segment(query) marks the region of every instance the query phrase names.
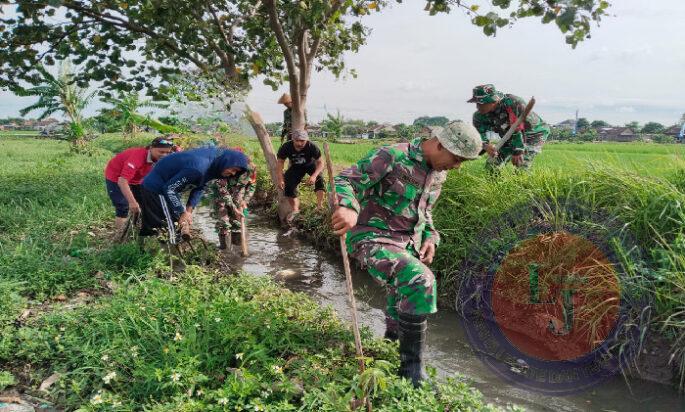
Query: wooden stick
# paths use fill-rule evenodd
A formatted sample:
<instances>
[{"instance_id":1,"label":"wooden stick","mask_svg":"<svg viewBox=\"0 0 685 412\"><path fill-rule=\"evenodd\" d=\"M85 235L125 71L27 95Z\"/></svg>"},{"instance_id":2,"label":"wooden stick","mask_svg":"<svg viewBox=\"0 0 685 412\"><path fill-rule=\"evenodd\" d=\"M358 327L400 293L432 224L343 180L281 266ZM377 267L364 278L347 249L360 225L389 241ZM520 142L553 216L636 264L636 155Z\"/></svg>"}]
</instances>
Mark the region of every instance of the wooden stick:
<instances>
[{"instance_id":1,"label":"wooden stick","mask_svg":"<svg viewBox=\"0 0 685 412\"><path fill-rule=\"evenodd\" d=\"M247 237L246 219L244 215L241 218L241 240L242 256L246 258L249 254L248 250Z\"/></svg>"},{"instance_id":2,"label":"wooden stick","mask_svg":"<svg viewBox=\"0 0 685 412\"><path fill-rule=\"evenodd\" d=\"M263 152L273 185L277 192L278 196L278 209L279 221L284 224L291 212L290 204L283 195L283 190L281 190L278 183L277 160L271 139L259 113L252 111L249 106L246 106L245 113L247 119L253 128L257 137Z\"/></svg>"},{"instance_id":3,"label":"wooden stick","mask_svg":"<svg viewBox=\"0 0 685 412\"><path fill-rule=\"evenodd\" d=\"M526 118L532 110L536 102L533 96L528 103L523 113L517 120L514 124L512 124L507 132L495 146L496 150L499 151L510 139L513 134L522 122L524 122Z\"/></svg>"},{"instance_id":4,"label":"wooden stick","mask_svg":"<svg viewBox=\"0 0 685 412\"><path fill-rule=\"evenodd\" d=\"M357 315L356 303L354 295L350 264L346 244L346 233L339 237L341 254L345 273L348 302L351 312L356 352L359 362L360 373L363 373L365 369L363 357L363 350L361 340ZM331 157L328 143L324 141L324 149L326 160L327 170L331 189L329 197L332 211L337 210L337 196L335 186ZM371 411L371 405L368 396L365 400L368 411Z\"/></svg>"}]
</instances>

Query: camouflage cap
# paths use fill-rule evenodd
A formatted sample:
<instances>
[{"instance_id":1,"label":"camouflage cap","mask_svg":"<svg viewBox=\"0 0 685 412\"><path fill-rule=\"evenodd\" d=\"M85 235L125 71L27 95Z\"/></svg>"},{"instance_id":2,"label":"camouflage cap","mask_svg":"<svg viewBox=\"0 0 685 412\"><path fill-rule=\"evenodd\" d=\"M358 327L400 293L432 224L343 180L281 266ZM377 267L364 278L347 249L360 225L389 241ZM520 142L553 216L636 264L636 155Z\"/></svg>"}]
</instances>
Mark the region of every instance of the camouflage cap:
<instances>
[{"instance_id":1,"label":"camouflage cap","mask_svg":"<svg viewBox=\"0 0 685 412\"><path fill-rule=\"evenodd\" d=\"M503 95L501 92L497 91L493 84L485 84L474 87L473 92L473 97L466 102L473 103L477 103L481 104L490 103L494 103L498 102L502 99Z\"/></svg>"},{"instance_id":2,"label":"camouflage cap","mask_svg":"<svg viewBox=\"0 0 685 412\"><path fill-rule=\"evenodd\" d=\"M294 130L291 132L291 136L293 140L309 140L308 133L306 130L302 129L297 129L299 130Z\"/></svg>"},{"instance_id":3,"label":"camouflage cap","mask_svg":"<svg viewBox=\"0 0 685 412\"><path fill-rule=\"evenodd\" d=\"M445 127L435 128L432 133L432 137L436 137L443 147L453 154L466 159L477 159L482 149L482 141L479 133L472 124L458 120L449 122Z\"/></svg>"}]
</instances>

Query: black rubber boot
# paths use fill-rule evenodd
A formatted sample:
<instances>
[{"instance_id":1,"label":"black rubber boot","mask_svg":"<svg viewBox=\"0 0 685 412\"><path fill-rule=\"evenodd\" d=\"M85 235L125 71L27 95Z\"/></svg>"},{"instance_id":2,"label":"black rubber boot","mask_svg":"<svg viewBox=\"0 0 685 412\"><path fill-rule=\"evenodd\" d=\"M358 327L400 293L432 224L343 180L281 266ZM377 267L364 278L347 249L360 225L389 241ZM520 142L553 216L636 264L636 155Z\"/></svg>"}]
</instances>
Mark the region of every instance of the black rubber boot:
<instances>
[{"instance_id":1,"label":"black rubber boot","mask_svg":"<svg viewBox=\"0 0 685 412\"><path fill-rule=\"evenodd\" d=\"M241 245L241 232L231 232L231 241L233 245Z\"/></svg>"},{"instance_id":2,"label":"black rubber boot","mask_svg":"<svg viewBox=\"0 0 685 412\"><path fill-rule=\"evenodd\" d=\"M226 250L227 248L227 234L223 233L220 233L219 236L219 249L222 250Z\"/></svg>"},{"instance_id":3,"label":"black rubber boot","mask_svg":"<svg viewBox=\"0 0 685 412\"><path fill-rule=\"evenodd\" d=\"M391 341L397 341L399 338L399 321L391 318L387 314L385 318L386 328L384 338Z\"/></svg>"},{"instance_id":4,"label":"black rubber boot","mask_svg":"<svg viewBox=\"0 0 685 412\"><path fill-rule=\"evenodd\" d=\"M415 387L419 386L421 381L426 379L423 364L423 357L424 353L427 327L426 315L413 315L400 313L399 318L399 340L400 366L399 375L410 380Z\"/></svg>"}]
</instances>

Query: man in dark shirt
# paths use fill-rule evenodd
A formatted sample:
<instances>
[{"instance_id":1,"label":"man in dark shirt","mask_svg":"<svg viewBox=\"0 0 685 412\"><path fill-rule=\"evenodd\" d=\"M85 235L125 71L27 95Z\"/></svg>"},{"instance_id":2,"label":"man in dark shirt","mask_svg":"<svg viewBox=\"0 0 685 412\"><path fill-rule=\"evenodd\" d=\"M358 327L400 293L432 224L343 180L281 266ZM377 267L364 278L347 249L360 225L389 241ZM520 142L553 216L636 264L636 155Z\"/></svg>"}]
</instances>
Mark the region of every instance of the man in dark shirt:
<instances>
[{"instance_id":1,"label":"man in dark shirt","mask_svg":"<svg viewBox=\"0 0 685 412\"><path fill-rule=\"evenodd\" d=\"M292 130L292 140L285 142L280 148L277 155L278 160L277 165L277 170L279 178L279 185L290 204L292 210L293 216L299 212L299 200L297 197L297 188L306 174L310 176L305 184L314 185L317 199L317 208L321 208L323 203L325 187L321 173L324 167L324 163L319 149L313 142L309 141L308 134L305 130ZM283 172L285 160L289 159L289 167L287 171Z\"/></svg>"}]
</instances>

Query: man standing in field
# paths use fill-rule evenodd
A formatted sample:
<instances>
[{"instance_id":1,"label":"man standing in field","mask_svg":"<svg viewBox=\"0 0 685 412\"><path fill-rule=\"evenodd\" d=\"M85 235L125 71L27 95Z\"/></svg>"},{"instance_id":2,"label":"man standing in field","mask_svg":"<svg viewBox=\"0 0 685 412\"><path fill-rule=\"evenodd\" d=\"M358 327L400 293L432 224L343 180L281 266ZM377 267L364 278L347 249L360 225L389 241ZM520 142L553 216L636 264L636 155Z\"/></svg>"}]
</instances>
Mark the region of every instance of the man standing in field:
<instances>
[{"instance_id":1,"label":"man standing in field","mask_svg":"<svg viewBox=\"0 0 685 412\"><path fill-rule=\"evenodd\" d=\"M289 93L285 93L279 98L278 103L283 104L286 108L283 114L283 119L281 135L281 144L292 139L292 99ZM307 115L305 110L305 124Z\"/></svg>"},{"instance_id":2,"label":"man standing in field","mask_svg":"<svg viewBox=\"0 0 685 412\"><path fill-rule=\"evenodd\" d=\"M517 169L528 169L531 165L534 157L542 151L542 147L550 132L549 126L534 112L530 112L524 121L514 133L511 138L498 152L493 144L489 143L488 132L493 132L502 137L524 112L527 103L521 98L511 94L504 94L496 90L492 84L478 85L473 90L473 96L468 102L477 104L477 110L473 116L473 124L480 134L483 141L483 149L488 153L489 157L486 162L486 170L494 172L510 160Z\"/></svg>"},{"instance_id":3,"label":"man standing in field","mask_svg":"<svg viewBox=\"0 0 685 412\"><path fill-rule=\"evenodd\" d=\"M324 181L321 175L324 165L320 150L314 143L309 140L307 130L294 130L292 133L292 140L285 142L279 149L277 155L277 171L279 179L279 185L291 206L293 216L299 212L299 200L297 197L297 188L301 182L305 175L309 174L309 178L306 183L314 186L317 199L317 209L322 207L325 192ZM284 166L286 159L289 161L289 167L287 171L283 172Z\"/></svg>"},{"instance_id":4,"label":"man standing in field","mask_svg":"<svg viewBox=\"0 0 685 412\"><path fill-rule=\"evenodd\" d=\"M366 268L374 279L387 287L386 328L385 338L392 340L399 339L401 360L400 375L411 380L416 387L424 377L423 360L428 315L437 312L435 277L427 265L432 263L440 237L433 225L432 209L439 195L448 170L459 168L462 162L477 158L482 149L480 135L474 127L461 121L455 121L433 131L430 137L379 148L336 177L337 209L332 216L333 229L338 236L349 231L347 242L350 255Z\"/></svg>"},{"instance_id":5,"label":"man standing in field","mask_svg":"<svg viewBox=\"0 0 685 412\"><path fill-rule=\"evenodd\" d=\"M281 135L281 145L285 141L291 141L292 119L292 101L291 97L288 93L284 93L277 102L280 104L284 104L285 108L283 115L283 119Z\"/></svg>"}]
</instances>

